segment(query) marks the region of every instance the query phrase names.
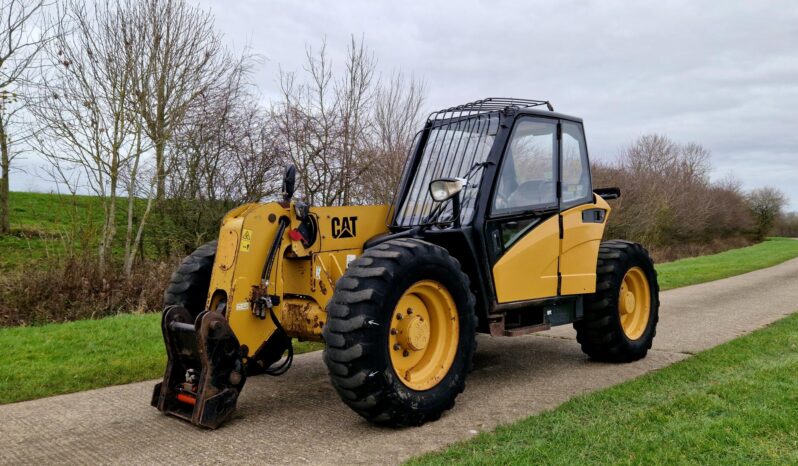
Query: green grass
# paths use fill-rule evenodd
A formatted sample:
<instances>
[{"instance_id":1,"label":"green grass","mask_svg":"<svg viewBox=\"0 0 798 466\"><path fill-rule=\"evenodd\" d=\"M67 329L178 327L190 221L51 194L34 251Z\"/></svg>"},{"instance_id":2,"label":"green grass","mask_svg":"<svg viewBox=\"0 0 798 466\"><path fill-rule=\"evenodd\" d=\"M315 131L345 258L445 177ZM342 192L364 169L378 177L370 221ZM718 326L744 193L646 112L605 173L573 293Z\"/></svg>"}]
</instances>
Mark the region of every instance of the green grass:
<instances>
[{"instance_id":1,"label":"green grass","mask_svg":"<svg viewBox=\"0 0 798 466\"><path fill-rule=\"evenodd\" d=\"M100 198L94 196L70 195L22 192L10 192L9 203L11 207L10 222L12 229L17 230L56 233L62 229L64 225L74 220L100 225L102 224L103 214Z\"/></svg>"},{"instance_id":2,"label":"green grass","mask_svg":"<svg viewBox=\"0 0 798 466\"><path fill-rule=\"evenodd\" d=\"M52 237L41 236L37 234L26 234L23 236L0 236L0 251L2 251L2 255L0 255L0 271L11 269L38 262L47 259L54 259L60 257L64 250L63 243Z\"/></svg>"},{"instance_id":3,"label":"green grass","mask_svg":"<svg viewBox=\"0 0 798 466\"><path fill-rule=\"evenodd\" d=\"M10 213L10 225L14 234L0 237L0 249L3 253L0 257L0 271L30 266L41 266L64 255L66 245L70 244L79 247L92 247L102 224L103 212L99 198L92 196L79 196L37 193L11 192L9 197ZM124 225L124 211L119 211L118 224Z\"/></svg>"},{"instance_id":4,"label":"green grass","mask_svg":"<svg viewBox=\"0 0 798 466\"><path fill-rule=\"evenodd\" d=\"M162 377L166 358L161 335L159 314L123 315L96 320L88 320L32 327L0 328L0 347L3 355L0 359L0 404L1 404ZM319 343L295 342L295 352L300 353L321 349Z\"/></svg>"},{"instance_id":5,"label":"green grass","mask_svg":"<svg viewBox=\"0 0 798 466\"><path fill-rule=\"evenodd\" d=\"M412 460L410 465L477 464L750 464L798 464L798 313L773 325L670 366L608 389L572 399L554 410L482 434L438 452Z\"/></svg>"},{"instance_id":6,"label":"green grass","mask_svg":"<svg viewBox=\"0 0 798 466\"><path fill-rule=\"evenodd\" d=\"M748 247L726 251L717 254L683 259L672 262L660 264L656 266L660 288L664 290L716 280L772 266L793 258L798 257L798 240L789 238L770 238L765 241Z\"/></svg>"},{"instance_id":7,"label":"green grass","mask_svg":"<svg viewBox=\"0 0 798 466\"><path fill-rule=\"evenodd\" d=\"M0 272L46 267L54 261L66 257L95 254L100 239L104 216L102 200L95 196L17 192L11 192L9 198L11 235L0 236ZM190 247L193 242L205 242L206 235L215 235L218 225L217 217L234 206L222 202L197 204L187 201L165 202L162 207L167 208L166 213L153 211L149 218L143 239L142 253L149 258L161 259L175 247L179 250L183 246ZM120 260L124 253L124 243L127 226L127 197L118 197L116 205L116 235L112 245L112 254ZM136 199L134 215L137 223L146 209L146 199ZM205 232L184 231L188 224Z\"/></svg>"}]
</instances>

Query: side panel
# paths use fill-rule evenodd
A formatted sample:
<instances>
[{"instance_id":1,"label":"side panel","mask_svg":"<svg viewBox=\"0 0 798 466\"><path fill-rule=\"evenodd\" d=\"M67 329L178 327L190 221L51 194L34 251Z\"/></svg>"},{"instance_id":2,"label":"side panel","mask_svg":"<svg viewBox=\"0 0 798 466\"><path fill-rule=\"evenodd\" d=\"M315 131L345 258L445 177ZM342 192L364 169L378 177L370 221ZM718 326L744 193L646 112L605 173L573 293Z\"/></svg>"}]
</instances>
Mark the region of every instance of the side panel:
<instances>
[{"instance_id":1,"label":"side panel","mask_svg":"<svg viewBox=\"0 0 798 466\"><path fill-rule=\"evenodd\" d=\"M211 280L207 306L212 307L211 299L216 291L224 291L227 296L227 307L226 316L233 331L241 344L247 346L251 356L276 329L271 319L262 320L252 315L250 301L253 287L259 284L262 270L270 247L275 238L279 217L289 215L289 210L276 203L249 204L247 209L238 208L224 218L220 232L218 249ZM271 277L273 283L281 265L281 260L276 260ZM290 243L285 234L283 246Z\"/></svg>"},{"instance_id":2,"label":"side panel","mask_svg":"<svg viewBox=\"0 0 798 466\"><path fill-rule=\"evenodd\" d=\"M558 280L559 224L559 218L555 215L544 221L510 247L496 263L493 268L493 277L499 303L503 303L556 296Z\"/></svg>"},{"instance_id":3,"label":"side panel","mask_svg":"<svg viewBox=\"0 0 798 466\"><path fill-rule=\"evenodd\" d=\"M336 282L343 274L349 262L361 254L363 242L387 230L385 223L388 206L322 207L309 209L318 225L317 239L306 249L301 242L290 239L289 230L298 226L293 207L284 207L276 203L262 204L249 204L236 209L225 217L222 224L207 305L214 308L213 295L219 290L227 294L227 318L240 344L248 346L250 356L271 336L276 328L270 318L261 319L253 315L251 302L254 287L259 286L262 270L279 225L279 218L285 216L291 220L290 226L284 235L271 272L267 293L281 298L273 310L291 336L309 339L318 339L326 316L323 311L332 294Z\"/></svg>"},{"instance_id":4,"label":"side panel","mask_svg":"<svg viewBox=\"0 0 798 466\"><path fill-rule=\"evenodd\" d=\"M378 206L353 206L331 207L311 207L310 212L317 215L321 237L318 252L350 249L361 249L365 241L381 233L387 232L386 219L388 211L388 206L380 205Z\"/></svg>"},{"instance_id":5,"label":"side panel","mask_svg":"<svg viewBox=\"0 0 798 466\"><path fill-rule=\"evenodd\" d=\"M563 228L563 238L561 242L560 272L562 277L561 288L561 295L569 295L591 293L595 292L596 280L596 265L599 247L609 213L610 208L606 201L597 195L596 202L575 207L562 212Z\"/></svg>"}]
</instances>

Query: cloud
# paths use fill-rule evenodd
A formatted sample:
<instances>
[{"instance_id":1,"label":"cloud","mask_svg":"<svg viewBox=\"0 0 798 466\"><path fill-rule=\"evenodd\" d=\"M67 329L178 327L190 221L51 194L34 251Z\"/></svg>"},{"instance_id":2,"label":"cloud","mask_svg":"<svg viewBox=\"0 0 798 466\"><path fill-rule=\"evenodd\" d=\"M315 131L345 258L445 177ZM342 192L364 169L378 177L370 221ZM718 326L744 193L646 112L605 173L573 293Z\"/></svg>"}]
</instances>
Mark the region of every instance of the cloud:
<instances>
[{"instance_id":1,"label":"cloud","mask_svg":"<svg viewBox=\"0 0 798 466\"><path fill-rule=\"evenodd\" d=\"M246 44L266 59L255 78L265 98L276 95L278 69L301 70L306 45L317 46L326 36L332 60L341 62L350 35L363 36L384 70L400 69L426 79L429 109L445 107L487 96L507 96L550 99L558 111L578 115L585 120L591 154L595 157L612 157L624 146L643 133L663 133L680 142L697 142L711 149L717 177L732 171L749 188L770 184L783 190L791 199L790 209L798 211L798 77L798 2L744 1L705 2L683 1L637 2L572 0L555 2L469 1L377 2L365 0L338 2L315 0L244 1L202 0L198 4L212 9L226 38L240 49Z\"/></svg>"}]
</instances>

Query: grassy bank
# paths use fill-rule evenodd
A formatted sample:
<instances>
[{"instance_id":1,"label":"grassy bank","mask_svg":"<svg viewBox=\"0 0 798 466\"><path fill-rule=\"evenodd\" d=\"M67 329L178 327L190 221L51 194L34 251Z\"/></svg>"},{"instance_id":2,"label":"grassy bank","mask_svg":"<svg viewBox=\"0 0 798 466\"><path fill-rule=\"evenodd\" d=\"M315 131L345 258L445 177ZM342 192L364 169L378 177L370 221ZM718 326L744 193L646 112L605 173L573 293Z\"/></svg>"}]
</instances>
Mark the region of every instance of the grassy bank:
<instances>
[{"instance_id":1,"label":"grassy bank","mask_svg":"<svg viewBox=\"0 0 798 466\"><path fill-rule=\"evenodd\" d=\"M679 363L605 390L575 398L554 410L479 435L471 440L454 445L441 452L410 461L410 465L484 464L798 464L798 317L797 313L769 327L699 354Z\"/></svg>"},{"instance_id":2,"label":"grassy bank","mask_svg":"<svg viewBox=\"0 0 798 466\"><path fill-rule=\"evenodd\" d=\"M88 320L32 327L0 328L0 347L4 356L0 360L0 404L156 378L163 375L165 356L161 335L159 314L123 315L95 320ZM295 342L295 351L299 353L320 349L319 344Z\"/></svg>"},{"instance_id":3,"label":"grassy bank","mask_svg":"<svg viewBox=\"0 0 798 466\"><path fill-rule=\"evenodd\" d=\"M99 243L104 217L102 198L94 196L21 192L10 192L9 197L11 235L0 236L0 271L12 271L52 266L54 261L75 255L94 254ZM196 227L210 223L212 234L216 232L218 220L214 217L231 208L220 202L214 209L207 210L208 204L204 204L205 209L200 209L206 216L198 215L190 209L197 205L163 201L162 208L168 209L164 215L151 215L143 239L144 256L149 259L164 259L167 243L173 248L190 238L188 246L206 241L192 232L184 231L187 222ZM124 239L127 226L127 198L118 198L115 215L117 234L112 246L112 253L117 259L121 259L124 251ZM135 203L135 223L140 219L146 207L145 199L137 199ZM178 224L173 216L183 214L188 215Z\"/></svg>"},{"instance_id":4,"label":"grassy bank","mask_svg":"<svg viewBox=\"0 0 798 466\"><path fill-rule=\"evenodd\" d=\"M663 290L707 282L724 278L772 266L793 258L798 257L798 240L790 238L769 238L763 242L752 246L727 251L716 254L679 260L656 265L660 287Z\"/></svg>"},{"instance_id":5,"label":"grassy bank","mask_svg":"<svg viewBox=\"0 0 798 466\"><path fill-rule=\"evenodd\" d=\"M94 243L88 244L90 238L94 238L101 228L103 211L99 198L91 196L79 196L37 193L11 192L9 196L10 212L10 224L14 234L0 237L0 249L3 253L0 257L0 270L11 270L21 267L34 267L56 260L64 255L68 244L81 248L94 248ZM117 223L123 226L124 220L121 211Z\"/></svg>"}]
</instances>

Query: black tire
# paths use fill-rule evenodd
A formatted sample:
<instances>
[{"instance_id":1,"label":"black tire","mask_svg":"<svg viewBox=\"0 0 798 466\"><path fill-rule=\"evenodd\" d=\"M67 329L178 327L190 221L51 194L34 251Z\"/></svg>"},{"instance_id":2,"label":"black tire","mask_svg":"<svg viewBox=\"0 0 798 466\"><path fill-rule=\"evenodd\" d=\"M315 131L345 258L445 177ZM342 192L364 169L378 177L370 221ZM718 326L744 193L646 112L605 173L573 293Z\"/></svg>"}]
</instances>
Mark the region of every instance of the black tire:
<instances>
[{"instance_id":1,"label":"black tire","mask_svg":"<svg viewBox=\"0 0 798 466\"><path fill-rule=\"evenodd\" d=\"M164 308L173 305L179 305L185 307L195 319L205 308L217 246L217 241L215 240L201 246L183 260L178 268L172 275L164 294Z\"/></svg>"},{"instance_id":2,"label":"black tire","mask_svg":"<svg viewBox=\"0 0 798 466\"><path fill-rule=\"evenodd\" d=\"M597 264L597 284L595 293L585 297L585 309L583 319L574 323L577 334L577 340L581 345L582 351L595 360L611 362L631 362L645 357L655 337L659 306L657 275L648 252L640 244L619 240L601 242ZM619 311L619 296L620 288L627 271L635 266L641 268L649 284L651 303L648 322L641 336L634 340L629 339L623 329Z\"/></svg>"},{"instance_id":3,"label":"black tire","mask_svg":"<svg viewBox=\"0 0 798 466\"><path fill-rule=\"evenodd\" d=\"M469 279L461 270L459 262L443 248L418 239L396 239L375 246L351 263L343 277L337 282L334 295L327 309L328 319L322 331L326 346L324 357L333 385L343 401L358 414L373 423L397 426L415 426L438 419L444 411L453 408L456 396L464 390L466 374L470 371L476 345L475 334L475 299L469 288ZM429 389L421 391L414 390L405 385L394 371L389 354L389 330L395 306L406 290L419 280L433 280L443 285L454 299L459 318L459 341L451 368L441 381Z\"/></svg>"}]
</instances>

